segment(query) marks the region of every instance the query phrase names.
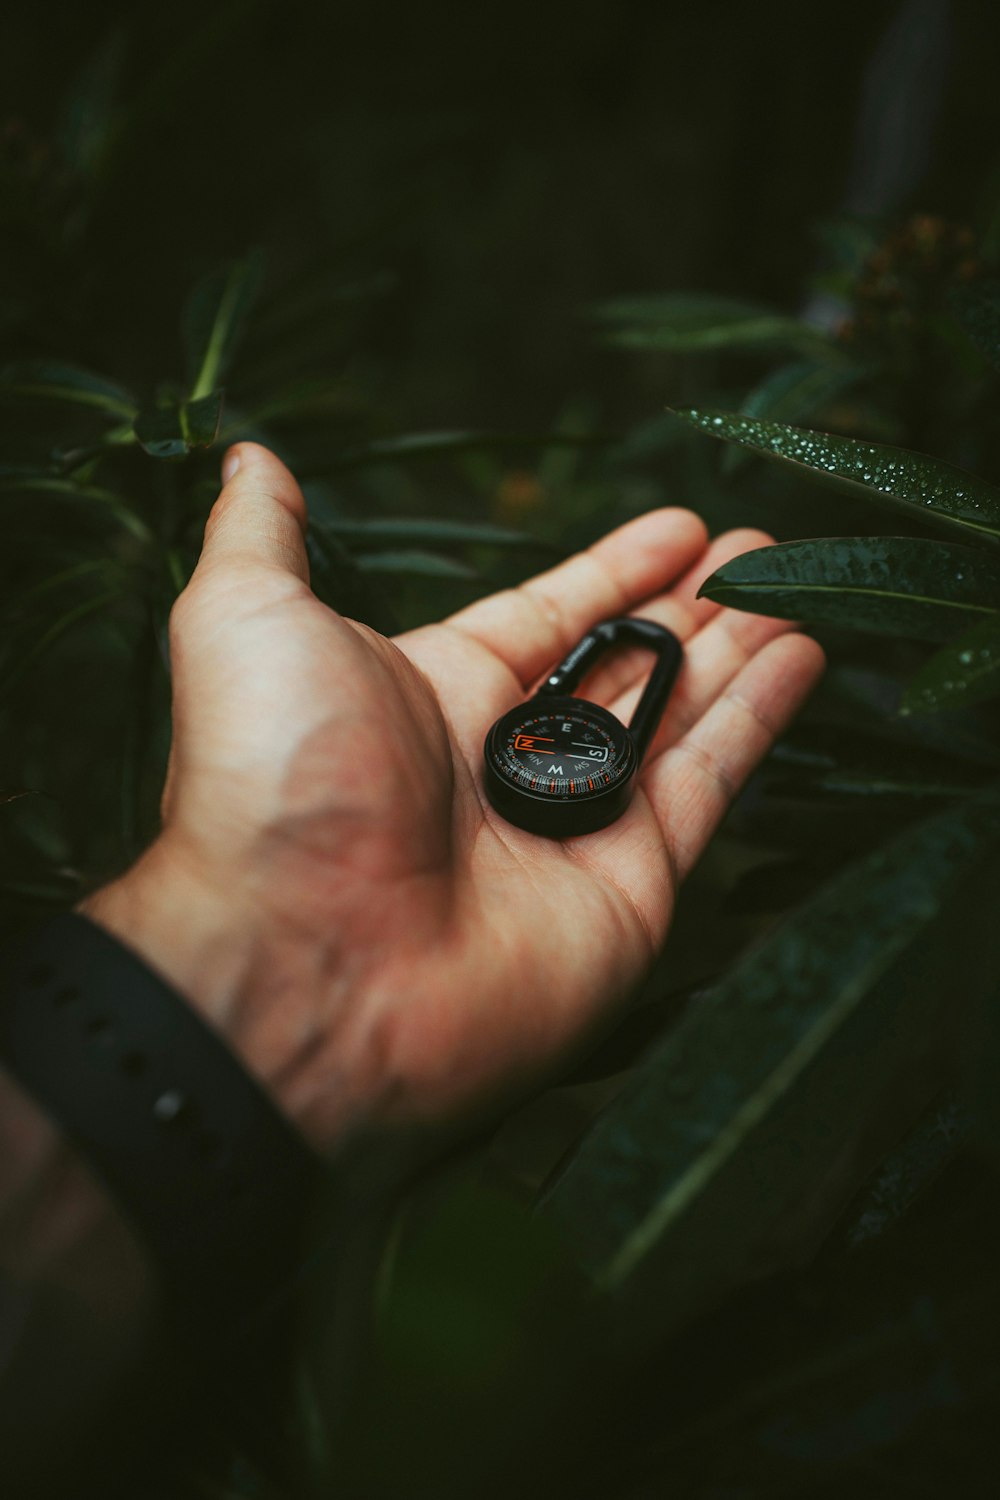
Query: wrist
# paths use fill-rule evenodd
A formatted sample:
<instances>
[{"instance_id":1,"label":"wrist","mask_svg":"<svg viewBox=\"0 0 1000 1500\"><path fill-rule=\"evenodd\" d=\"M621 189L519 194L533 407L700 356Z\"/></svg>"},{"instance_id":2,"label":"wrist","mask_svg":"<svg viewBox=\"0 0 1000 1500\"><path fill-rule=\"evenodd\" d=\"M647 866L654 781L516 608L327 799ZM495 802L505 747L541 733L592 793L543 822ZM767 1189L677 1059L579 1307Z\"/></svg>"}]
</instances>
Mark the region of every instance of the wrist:
<instances>
[{"instance_id":1,"label":"wrist","mask_svg":"<svg viewBox=\"0 0 1000 1500\"><path fill-rule=\"evenodd\" d=\"M327 1044L326 1031L338 1032L335 1016L347 1008L346 979L330 980L321 957L304 952L300 936L248 897L240 879L207 872L168 833L163 835L120 877L86 897L74 908L140 957L214 1029L245 1068L263 1085L279 1108L315 1149L328 1150L365 1108L377 1085L372 1068L349 1062L351 1051L361 1053L342 1033L336 1046Z\"/></svg>"},{"instance_id":2,"label":"wrist","mask_svg":"<svg viewBox=\"0 0 1000 1500\"><path fill-rule=\"evenodd\" d=\"M162 836L122 875L84 898L74 909L133 951L217 1029L225 1030L246 983L246 964L254 926L231 888L222 894L203 878L178 847Z\"/></svg>"}]
</instances>

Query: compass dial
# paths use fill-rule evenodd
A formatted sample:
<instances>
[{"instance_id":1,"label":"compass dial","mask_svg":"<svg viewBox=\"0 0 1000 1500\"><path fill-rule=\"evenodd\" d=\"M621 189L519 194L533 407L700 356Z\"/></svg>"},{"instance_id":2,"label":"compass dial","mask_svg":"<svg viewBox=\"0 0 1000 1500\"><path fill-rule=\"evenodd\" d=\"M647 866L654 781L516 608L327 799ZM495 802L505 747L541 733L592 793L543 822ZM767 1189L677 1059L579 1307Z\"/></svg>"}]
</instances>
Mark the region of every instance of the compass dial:
<instances>
[{"instance_id":1,"label":"compass dial","mask_svg":"<svg viewBox=\"0 0 1000 1500\"><path fill-rule=\"evenodd\" d=\"M532 831L559 837L597 830L620 815L627 803L637 759L630 733L607 709L570 696L550 696L521 705L498 720L488 735L485 748L485 788L491 804L508 820Z\"/></svg>"},{"instance_id":2,"label":"compass dial","mask_svg":"<svg viewBox=\"0 0 1000 1500\"><path fill-rule=\"evenodd\" d=\"M546 708L516 715L503 734L494 740L493 756L496 769L521 789L539 795L561 798L584 797L603 792L625 774L631 762L627 737L618 725L618 733L591 712L570 709L556 711Z\"/></svg>"}]
</instances>

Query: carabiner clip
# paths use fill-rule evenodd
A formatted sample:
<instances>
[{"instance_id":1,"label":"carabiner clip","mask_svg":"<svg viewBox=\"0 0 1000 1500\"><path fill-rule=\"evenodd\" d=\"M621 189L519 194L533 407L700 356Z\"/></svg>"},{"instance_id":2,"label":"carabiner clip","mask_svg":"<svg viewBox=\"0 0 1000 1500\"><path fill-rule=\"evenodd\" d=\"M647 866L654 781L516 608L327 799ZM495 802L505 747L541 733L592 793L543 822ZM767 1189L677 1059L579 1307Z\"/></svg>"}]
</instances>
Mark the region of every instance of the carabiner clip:
<instances>
[{"instance_id":1,"label":"carabiner clip","mask_svg":"<svg viewBox=\"0 0 1000 1500\"><path fill-rule=\"evenodd\" d=\"M670 630L650 620L624 617L593 627L551 673L529 700L501 717L490 729L484 749L485 790L492 805L507 820L530 831L553 837L565 837L595 831L621 816L631 799L635 778L661 718L683 658L682 644ZM619 645L637 645L653 650L658 658L628 727L607 709L571 695L575 686L605 652Z\"/></svg>"}]
</instances>

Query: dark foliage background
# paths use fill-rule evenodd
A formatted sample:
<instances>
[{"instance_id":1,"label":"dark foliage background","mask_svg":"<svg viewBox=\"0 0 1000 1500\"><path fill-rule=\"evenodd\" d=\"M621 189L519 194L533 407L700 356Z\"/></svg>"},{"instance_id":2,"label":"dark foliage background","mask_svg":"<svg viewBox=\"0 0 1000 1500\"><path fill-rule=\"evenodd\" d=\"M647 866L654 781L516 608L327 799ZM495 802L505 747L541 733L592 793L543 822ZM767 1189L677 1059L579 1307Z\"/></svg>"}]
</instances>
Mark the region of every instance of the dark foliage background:
<instances>
[{"instance_id":1,"label":"dark foliage background","mask_svg":"<svg viewBox=\"0 0 1000 1500\"><path fill-rule=\"evenodd\" d=\"M992 11L986 4L701 5L332 7L239 0L164 8L92 3L57 17L21 8L4 19L0 61L0 499L6 524L0 559L0 915L6 935L124 867L153 835L169 732L163 623L196 555L225 440L256 435L288 459L308 490L316 590L333 605L386 629L428 618L547 563L641 509L681 500L721 528L763 524L782 542L850 536L849 555L818 543L777 575L721 570L719 598L813 621L832 660L825 687L746 793L687 890L668 949L623 1024L542 1093L402 1189L395 1142L361 1165L350 1219L325 1236L303 1299L301 1346L285 1401L255 1427L192 1418L166 1475L159 1453L133 1482L136 1496L489 1494L713 1497L974 1495L991 1460L998 1388L996 993L998 634L987 637L974 692L959 658L928 666L937 646L998 615L1000 140ZM874 443L932 455L980 476L978 530L956 512L959 484L904 457L894 512L859 467ZM753 455L791 453L788 423L860 442L821 467L855 477L847 492ZM715 445L706 411L738 414Z\"/></svg>"}]
</instances>

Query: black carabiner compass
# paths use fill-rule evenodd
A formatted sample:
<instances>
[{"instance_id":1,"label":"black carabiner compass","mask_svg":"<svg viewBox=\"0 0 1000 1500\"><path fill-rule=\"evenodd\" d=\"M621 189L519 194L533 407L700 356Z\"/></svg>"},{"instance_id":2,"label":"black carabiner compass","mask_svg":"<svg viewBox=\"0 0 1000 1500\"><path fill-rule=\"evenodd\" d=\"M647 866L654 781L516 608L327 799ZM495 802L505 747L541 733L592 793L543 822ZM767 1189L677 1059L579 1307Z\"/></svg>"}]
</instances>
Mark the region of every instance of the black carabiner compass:
<instances>
[{"instance_id":1,"label":"black carabiner compass","mask_svg":"<svg viewBox=\"0 0 1000 1500\"><path fill-rule=\"evenodd\" d=\"M599 624L582 639L529 700L505 714L489 729L484 748L485 788L491 805L508 821L533 833L559 838L594 832L619 818L629 804L637 772L663 712L682 659L682 647L675 634L650 620L622 618ZM639 645L655 651L658 658L630 724L626 727L607 709L569 694L600 655L618 645Z\"/></svg>"}]
</instances>

